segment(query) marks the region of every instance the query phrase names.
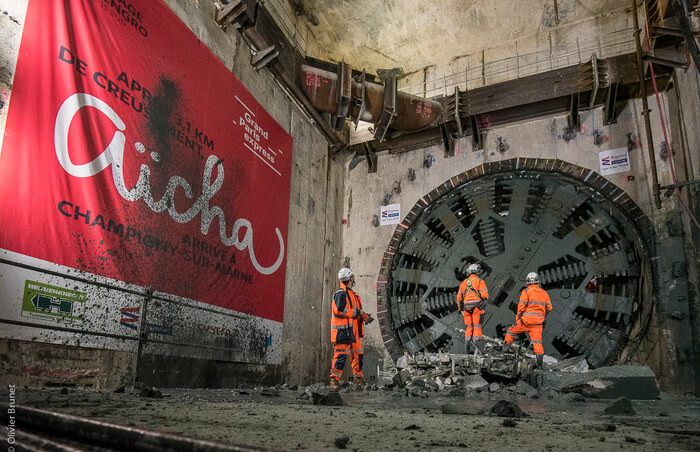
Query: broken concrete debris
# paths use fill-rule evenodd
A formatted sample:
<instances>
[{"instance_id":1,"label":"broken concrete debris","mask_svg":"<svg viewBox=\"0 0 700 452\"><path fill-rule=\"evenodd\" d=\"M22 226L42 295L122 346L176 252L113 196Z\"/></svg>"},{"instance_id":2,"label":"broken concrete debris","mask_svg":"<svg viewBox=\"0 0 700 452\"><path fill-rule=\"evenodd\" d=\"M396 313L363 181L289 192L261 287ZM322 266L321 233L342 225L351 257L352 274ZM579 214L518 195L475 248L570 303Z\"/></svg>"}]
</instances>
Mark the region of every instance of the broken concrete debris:
<instances>
[{"instance_id":1,"label":"broken concrete debris","mask_svg":"<svg viewBox=\"0 0 700 452\"><path fill-rule=\"evenodd\" d=\"M514 389L515 393L523 395L529 398L539 398L539 392L534 388L524 381L520 380L517 383Z\"/></svg>"},{"instance_id":2,"label":"broken concrete debris","mask_svg":"<svg viewBox=\"0 0 700 452\"><path fill-rule=\"evenodd\" d=\"M584 403L586 402L586 398L582 395L578 393L568 393L563 395L562 400L567 403Z\"/></svg>"},{"instance_id":3,"label":"broken concrete debris","mask_svg":"<svg viewBox=\"0 0 700 452\"><path fill-rule=\"evenodd\" d=\"M420 353L413 355L406 354L397 360L396 369L379 375L380 386L372 385L361 388L350 382L341 382L341 390L327 392L323 382L304 387L298 399L311 400L318 405L343 405L343 401L339 394L360 391L395 390L395 397L429 398L432 392L447 392L448 397L463 397L470 392L483 392L496 393L504 389L523 397L555 399L568 404L586 402L586 397L599 398L614 398L624 396L633 399L655 399L660 395L653 372L646 366L613 366L590 370L585 357L575 357L552 363L545 371L534 369L534 356L525 352L522 348L506 344L502 341L486 338L482 350L470 355L439 353ZM443 414L476 414L476 410L453 404L442 405ZM298 389L297 385L291 386L281 385L261 392L262 396L275 396L278 389ZM554 358L547 359L550 363Z\"/></svg>"},{"instance_id":4,"label":"broken concrete debris","mask_svg":"<svg viewBox=\"0 0 700 452\"><path fill-rule=\"evenodd\" d=\"M611 366L592 370L581 374L560 375L559 384L562 392L576 392L590 398L612 399L623 397L638 400L652 400L657 398L660 394L654 374L648 366Z\"/></svg>"},{"instance_id":5,"label":"broken concrete debris","mask_svg":"<svg viewBox=\"0 0 700 452\"><path fill-rule=\"evenodd\" d=\"M347 444L350 442L350 438L348 436L345 436L341 437L335 438L334 443L336 448L341 449L345 449L347 448Z\"/></svg>"},{"instance_id":6,"label":"broken concrete debris","mask_svg":"<svg viewBox=\"0 0 700 452\"><path fill-rule=\"evenodd\" d=\"M265 388L267 389L262 389L260 394L261 396L270 397L279 397L279 395L278 391L272 388Z\"/></svg>"},{"instance_id":7,"label":"broken concrete debris","mask_svg":"<svg viewBox=\"0 0 700 452\"><path fill-rule=\"evenodd\" d=\"M519 405L513 402L506 400L499 400L489 411L489 413L500 417L515 417L519 418L529 416L519 406Z\"/></svg>"},{"instance_id":8,"label":"broken concrete debris","mask_svg":"<svg viewBox=\"0 0 700 452\"><path fill-rule=\"evenodd\" d=\"M337 391L331 391L324 393L316 391L312 391L311 395L313 400L313 405L334 406L343 406L344 404L343 399Z\"/></svg>"},{"instance_id":9,"label":"broken concrete debris","mask_svg":"<svg viewBox=\"0 0 700 452\"><path fill-rule=\"evenodd\" d=\"M633 408L631 401L627 397L622 397L617 399L608 405L604 410L604 414L617 415L635 415L637 414Z\"/></svg>"},{"instance_id":10,"label":"broken concrete debris","mask_svg":"<svg viewBox=\"0 0 700 452\"><path fill-rule=\"evenodd\" d=\"M408 369L404 369L400 371L396 373L396 374L393 378L394 385L401 388L402 387L408 382L411 380L411 374L409 370Z\"/></svg>"},{"instance_id":11,"label":"broken concrete debris","mask_svg":"<svg viewBox=\"0 0 700 452\"><path fill-rule=\"evenodd\" d=\"M469 375L463 379L463 382L461 386L465 389L480 392L488 388L489 384L481 375Z\"/></svg>"},{"instance_id":12,"label":"broken concrete debris","mask_svg":"<svg viewBox=\"0 0 700 452\"><path fill-rule=\"evenodd\" d=\"M155 398L159 399L164 397L162 393L159 389L152 387L143 387L145 388L141 389L140 396L142 397L151 398Z\"/></svg>"},{"instance_id":13,"label":"broken concrete debris","mask_svg":"<svg viewBox=\"0 0 700 452\"><path fill-rule=\"evenodd\" d=\"M391 377L390 388L409 388L407 395L420 396L414 387L426 392L461 389L472 391L488 391L492 392L500 390L501 386L495 379L505 380L511 383L518 378L528 378L533 372L534 356L526 354L523 349L506 344L502 341L485 338L483 351L470 355L439 353L420 353L413 355L406 354L398 359L396 364L397 370ZM489 388L489 383L494 384Z\"/></svg>"},{"instance_id":14,"label":"broken concrete debris","mask_svg":"<svg viewBox=\"0 0 700 452\"><path fill-rule=\"evenodd\" d=\"M581 356L578 356L566 359L565 359L547 366L547 370L552 371L556 371L568 373L584 373L589 371L589 365L585 357Z\"/></svg>"},{"instance_id":15,"label":"broken concrete debris","mask_svg":"<svg viewBox=\"0 0 700 452\"><path fill-rule=\"evenodd\" d=\"M566 403L584 403L585 397L598 398L615 398L624 396L633 399L655 399L660 395L654 374L647 366L610 366L591 370L585 357L579 356L565 359L558 362L552 357L546 357L546 370L537 370L534 365L534 356L521 347L513 346L492 338L484 338L482 350L469 355L441 353L418 353L413 355L405 354L397 360L395 373L386 372L380 379L388 383L382 389L406 388L405 396L428 397L430 392L449 391L449 395L464 396L462 391L495 392L506 389L528 398L546 397L550 399L559 399Z\"/></svg>"}]
</instances>

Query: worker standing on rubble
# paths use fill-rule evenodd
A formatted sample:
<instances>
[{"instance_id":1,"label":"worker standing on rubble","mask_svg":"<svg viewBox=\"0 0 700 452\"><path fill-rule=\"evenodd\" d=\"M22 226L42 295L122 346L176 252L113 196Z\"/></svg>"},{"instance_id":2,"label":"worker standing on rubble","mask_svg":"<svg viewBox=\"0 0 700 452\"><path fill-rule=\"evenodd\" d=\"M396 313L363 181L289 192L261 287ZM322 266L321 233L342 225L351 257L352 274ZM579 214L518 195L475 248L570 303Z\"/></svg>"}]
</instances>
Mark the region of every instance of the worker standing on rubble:
<instances>
[{"instance_id":1,"label":"worker standing on rubble","mask_svg":"<svg viewBox=\"0 0 700 452\"><path fill-rule=\"evenodd\" d=\"M513 344L513 335L519 334L527 332L533 345L533 348L536 355L537 365L538 369L543 370L543 359L544 351L542 343L542 335L546 314L552 310L552 306L549 295L539 285L539 278L537 273L531 271L526 278L527 288L524 289L521 294L516 316L516 323L507 330L505 337L505 342L509 344Z\"/></svg>"},{"instance_id":2,"label":"worker standing on rubble","mask_svg":"<svg viewBox=\"0 0 700 452\"><path fill-rule=\"evenodd\" d=\"M481 316L484 312L484 308L488 297L488 291L485 282L477 276L481 267L477 264L470 264L467 270L469 275L461 284L458 290L456 301L457 301L458 310L462 312L466 329L465 331L466 353L472 353L472 346L479 349L480 340L482 336Z\"/></svg>"},{"instance_id":3,"label":"worker standing on rubble","mask_svg":"<svg viewBox=\"0 0 700 452\"><path fill-rule=\"evenodd\" d=\"M337 275L340 282L340 289L334 293L332 301L331 340L334 345L334 353L330 375L330 389L337 389L340 385L339 381L349 355L354 377L353 382L360 387L365 387L362 373L363 359L363 352L361 339L364 335L364 323L370 324L373 320L372 316L363 311L360 298L352 289L355 285L355 278L353 272L348 268L341 268Z\"/></svg>"}]
</instances>

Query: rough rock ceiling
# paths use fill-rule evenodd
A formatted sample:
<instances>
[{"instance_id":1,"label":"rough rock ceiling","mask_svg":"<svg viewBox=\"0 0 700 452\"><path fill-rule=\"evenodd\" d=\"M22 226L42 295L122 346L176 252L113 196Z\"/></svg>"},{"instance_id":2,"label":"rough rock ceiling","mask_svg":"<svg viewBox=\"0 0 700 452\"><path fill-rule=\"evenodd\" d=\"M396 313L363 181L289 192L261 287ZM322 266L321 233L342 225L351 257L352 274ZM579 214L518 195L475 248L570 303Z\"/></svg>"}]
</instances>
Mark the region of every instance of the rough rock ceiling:
<instances>
[{"instance_id":1,"label":"rough rock ceiling","mask_svg":"<svg viewBox=\"0 0 700 452\"><path fill-rule=\"evenodd\" d=\"M379 68L401 67L408 73L433 65L444 66L457 58L479 53L483 50L519 43L525 52L544 47L552 40L559 43L575 39L583 27L587 30L595 29L599 35L611 31L616 17L621 16L630 5L628 0L388 0L289 0L301 19L307 22L318 47L319 58L334 61L343 59L355 67L374 72Z\"/></svg>"}]
</instances>

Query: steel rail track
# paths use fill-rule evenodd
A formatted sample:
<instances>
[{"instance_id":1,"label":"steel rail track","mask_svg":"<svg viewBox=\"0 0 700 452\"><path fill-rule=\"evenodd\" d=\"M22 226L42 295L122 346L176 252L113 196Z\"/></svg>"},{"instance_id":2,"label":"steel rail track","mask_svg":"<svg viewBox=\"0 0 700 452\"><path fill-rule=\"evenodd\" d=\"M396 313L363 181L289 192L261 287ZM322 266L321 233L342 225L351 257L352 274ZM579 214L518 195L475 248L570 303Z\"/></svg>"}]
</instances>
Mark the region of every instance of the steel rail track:
<instances>
[{"instance_id":1,"label":"steel rail track","mask_svg":"<svg viewBox=\"0 0 700 452\"><path fill-rule=\"evenodd\" d=\"M176 435L117 425L75 416L23 406L0 404L0 420L4 426L14 425L15 431L6 430L8 437L1 442L0 450L15 452L26 451L68 451L87 450L110 451L124 450L149 452L162 451L220 452L227 451L263 451L268 449L252 446L223 444ZM10 416L13 417L14 424L10 424ZM8 442L12 435L13 443Z\"/></svg>"}]
</instances>

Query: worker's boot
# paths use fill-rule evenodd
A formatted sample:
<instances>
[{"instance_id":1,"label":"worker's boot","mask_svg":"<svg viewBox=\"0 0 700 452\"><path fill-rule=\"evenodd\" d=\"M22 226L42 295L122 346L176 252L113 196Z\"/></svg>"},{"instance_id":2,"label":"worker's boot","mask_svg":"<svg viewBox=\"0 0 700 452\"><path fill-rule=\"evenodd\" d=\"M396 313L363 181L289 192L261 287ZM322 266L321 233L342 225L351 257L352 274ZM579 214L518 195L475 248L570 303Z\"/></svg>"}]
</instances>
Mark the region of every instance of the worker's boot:
<instances>
[{"instance_id":1,"label":"worker's boot","mask_svg":"<svg viewBox=\"0 0 700 452\"><path fill-rule=\"evenodd\" d=\"M471 354L472 352L472 342L473 341L470 340L466 341L465 351L467 355Z\"/></svg>"},{"instance_id":2,"label":"worker's boot","mask_svg":"<svg viewBox=\"0 0 700 452\"><path fill-rule=\"evenodd\" d=\"M537 369L543 371L544 369L543 359L543 355L539 354L536 355Z\"/></svg>"},{"instance_id":3,"label":"worker's boot","mask_svg":"<svg viewBox=\"0 0 700 452\"><path fill-rule=\"evenodd\" d=\"M339 389L340 387L339 381L338 380L334 378L330 378L329 388L332 389Z\"/></svg>"},{"instance_id":4,"label":"worker's boot","mask_svg":"<svg viewBox=\"0 0 700 452\"><path fill-rule=\"evenodd\" d=\"M366 386L366 384L362 376L354 376L353 381L355 385L359 388L365 388Z\"/></svg>"}]
</instances>

